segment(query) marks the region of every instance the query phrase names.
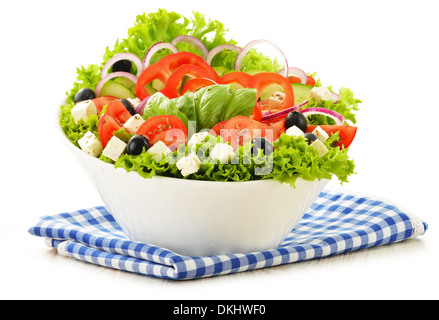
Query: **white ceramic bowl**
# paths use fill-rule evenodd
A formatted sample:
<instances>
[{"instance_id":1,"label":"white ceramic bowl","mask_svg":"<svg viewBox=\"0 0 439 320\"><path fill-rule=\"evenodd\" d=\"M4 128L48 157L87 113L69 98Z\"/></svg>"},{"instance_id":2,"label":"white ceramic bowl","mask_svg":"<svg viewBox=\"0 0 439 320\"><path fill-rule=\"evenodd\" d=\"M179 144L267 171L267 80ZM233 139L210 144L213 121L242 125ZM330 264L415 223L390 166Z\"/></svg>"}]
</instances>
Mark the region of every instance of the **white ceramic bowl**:
<instances>
[{"instance_id":1,"label":"white ceramic bowl","mask_svg":"<svg viewBox=\"0 0 439 320\"><path fill-rule=\"evenodd\" d=\"M199 256L251 252L276 248L303 216L325 186L329 180L315 181L311 182L299 179L294 188L287 184L271 180L240 182L221 182L199 181L164 177L142 178L135 172L126 172L89 155L73 145L62 132L56 116L56 126L61 138L77 159L97 189L106 207L123 229L130 239L166 248L183 255Z\"/></svg>"}]
</instances>

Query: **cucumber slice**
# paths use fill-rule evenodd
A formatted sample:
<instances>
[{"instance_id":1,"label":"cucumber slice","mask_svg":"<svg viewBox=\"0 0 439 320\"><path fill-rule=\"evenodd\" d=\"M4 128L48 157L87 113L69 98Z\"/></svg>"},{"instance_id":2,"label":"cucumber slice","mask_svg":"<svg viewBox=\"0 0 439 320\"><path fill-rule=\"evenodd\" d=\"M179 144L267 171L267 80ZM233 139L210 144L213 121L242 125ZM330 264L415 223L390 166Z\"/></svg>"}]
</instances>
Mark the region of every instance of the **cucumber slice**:
<instances>
[{"instance_id":1,"label":"cucumber slice","mask_svg":"<svg viewBox=\"0 0 439 320\"><path fill-rule=\"evenodd\" d=\"M121 84L128 88L131 88L135 83L134 84L131 80L124 77L118 77L113 80L113 81Z\"/></svg>"},{"instance_id":2,"label":"cucumber slice","mask_svg":"<svg viewBox=\"0 0 439 320\"><path fill-rule=\"evenodd\" d=\"M298 83L293 83L292 86L294 94L295 101L295 105L297 105L301 103L309 98L309 93L313 87L312 86Z\"/></svg>"},{"instance_id":3,"label":"cucumber slice","mask_svg":"<svg viewBox=\"0 0 439 320\"><path fill-rule=\"evenodd\" d=\"M136 95L128 88L121 84L111 80L108 80L104 85L101 90L100 96L114 96L123 99L129 99L127 98L135 99Z\"/></svg>"}]
</instances>

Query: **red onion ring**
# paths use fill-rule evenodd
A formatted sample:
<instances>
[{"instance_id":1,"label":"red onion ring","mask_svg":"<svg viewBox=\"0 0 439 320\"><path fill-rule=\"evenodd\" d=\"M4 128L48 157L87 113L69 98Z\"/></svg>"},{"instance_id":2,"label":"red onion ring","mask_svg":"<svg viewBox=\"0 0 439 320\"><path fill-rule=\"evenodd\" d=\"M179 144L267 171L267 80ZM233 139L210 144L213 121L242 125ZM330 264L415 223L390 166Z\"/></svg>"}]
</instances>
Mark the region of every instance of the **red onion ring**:
<instances>
[{"instance_id":1,"label":"red onion ring","mask_svg":"<svg viewBox=\"0 0 439 320\"><path fill-rule=\"evenodd\" d=\"M144 110L145 107L147 103L151 96L148 96L140 102L137 106L135 112L140 115L143 116Z\"/></svg>"},{"instance_id":2,"label":"red onion ring","mask_svg":"<svg viewBox=\"0 0 439 320\"><path fill-rule=\"evenodd\" d=\"M318 114L327 116L333 119L336 123L336 125L343 125L344 121L344 117L340 114L332 110L326 109L327 108L311 107L313 108L309 108L299 111L306 117L307 117L311 115Z\"/></svg>"},{"instance_id":3,"label":"red onion ring","mask_svg":"<svg viewBox=\"0 0 439 320\"><path fill-rule=\"evenodd\" d=\"M332 100L334 104L338 102L340 100L340 96L336 93L332 92L330 92L331 100Z\"/></svg>"},{"instance_id":4,"label":"red onion ring","mask_svg":"<svg viewBox=\"0 0 439 320\"><path fill-rule=\"evenodd\" d=\"M282 110L275 113L270 113L264 112L262 118L262 122L269 121L279 118L287 116L289 113L297 110L304 106L308 103L308 100L305 100L305 101L299 104L292 107L287 108Z\"/></svg>"},{"instance_id":5,"label":"red onion ring","mask_svg":"<svg viewBox=\"0 0 439 320\"><path fill-rule=\"evenodd\" d=\"M242 61L246 55L247 55L249 50L258 44L267 44L271 46L279 52L281 56L285 63L285 69L281 70L279 73L284 76L286 77L287 73L286 71L288 68L288 64L287 60L285 56L278 46L271 42L266 40L254 40L247 44L240 52L237 57L235 61L235 70L240 71L241 71L241 67Z\"/></svg>"},{"instance_id":6,"label":"red onion ring","mask_svg":"<svg viewBox=\"0 0 439 320\"><path fill-rule=\"evenodd\" d=\"M171 44L175 46L176 46L177 43L186 43L191 45L197 49L200 53L202 58L205 60L208 54L208 50L207 48L201 40L195 37L187 35L181 35L172 40Z\"/></svg>"},{"instance_id":7,"label":"red onion ring","mask_svg":"<svg viewBox=\"0 0 439 320\"><path fill-rule=\"evenodd\" d=\"M134 75L130 73L126 72L114 72L107 75L102 79L99 82L96 87L95 92L96 96L99 97L100 97L100 92L105 83L109 80L113 78L120 77L124 77L130 80L135 84L137 81L137 77Z\"/></svg>"},{"instance_id":8,"label":"red onion ring","mask_svg":"<svg viewBox=\"0 0 439 320\"><path fill-rule=\"evenodd\" d=\"M151 59L154 54L160 50L164 49L168 49L172 51L172 53L176 53L179 51L178 50L175 46L170 43L166 42L158 42L151 46L148 51L143 62L144 68L148 67L150 64Z\"/></svg>"},{"instance_id":9,"label":"red onion ring","mask_svg":"<svg viewBox=\"0 0 439 320\"><path fill-rule=\"evenodd\" d=\"M306 84L308 77L306 73L302 70L296 67L288 67L290 68L286 68L280 71L279 70L279 74L285 74L286 72L286 77L293 76L300 78L301 82L301 84Z\"/></svg>"},{"instance_id":10,"label":"red onion ring","mask_svg":"<svg viewBox=\"0 0 439 320\"><path fill-rule=\"evenodd\" d=\"M108 74L108 72L111 66L118 61L123 60L128 60L132 62L136 65L137 69L136 77L139 77L142 72L143 72L144 68L142 61L137 55L130 53L120 53L115 55L106 62L102 70L101 75L101 79L105 78Z\"/></svg>"},{"instance_id":11,"label":"red onion ring","mask_svg":"<svg viewBox=\"0 0 439 320\"><path fill-rule=\"evenodd\" d=\"M226 50L239 52L243 49L239 47L234 45L228 44L224 44L226 45L220 45L212 49L208 54L205 60L210 66L214 57L219 53Z\"/></svg>"}]
</instances>

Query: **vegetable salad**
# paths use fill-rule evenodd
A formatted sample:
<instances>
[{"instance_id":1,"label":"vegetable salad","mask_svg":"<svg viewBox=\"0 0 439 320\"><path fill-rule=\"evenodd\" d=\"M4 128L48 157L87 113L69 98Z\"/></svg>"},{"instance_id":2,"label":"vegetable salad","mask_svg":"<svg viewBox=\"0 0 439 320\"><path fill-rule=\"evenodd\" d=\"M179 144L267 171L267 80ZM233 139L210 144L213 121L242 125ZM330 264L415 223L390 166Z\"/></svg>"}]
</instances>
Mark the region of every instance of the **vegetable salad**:
<instances>
[{"instance_id":1,"label":"vegetable salad","mask_svg":"<svg viewBox=\"0 0 439 320\"><path fill-rule=\"evenodd\" d=\"M324 87L314 73L306 73L297 67L291 67L279 47L266 40L257 40L241 47L232 39L225 38L227 31L219 21L209 20L202 14L194 12L192 17L186 17L162 9L155 13L139 15L125 39L117 40L112 49L106 48L102 63L77 68L77 80L67 94L66 103L61 106L59 122L68 139L84 152L128 171L135 171L146 179L156 175L180 178L213 181L243 181L273 179L293 185L298 177L308 180L337 178L344 183L354 171L355 165L348 155L348 151L357 131L355 114L361 101L354 98L351 90L342 87L337 93L330 87ZM279 52L279 58L271 59L257 50L256 44L269 44Z\"/></svg>"}]
</instances>

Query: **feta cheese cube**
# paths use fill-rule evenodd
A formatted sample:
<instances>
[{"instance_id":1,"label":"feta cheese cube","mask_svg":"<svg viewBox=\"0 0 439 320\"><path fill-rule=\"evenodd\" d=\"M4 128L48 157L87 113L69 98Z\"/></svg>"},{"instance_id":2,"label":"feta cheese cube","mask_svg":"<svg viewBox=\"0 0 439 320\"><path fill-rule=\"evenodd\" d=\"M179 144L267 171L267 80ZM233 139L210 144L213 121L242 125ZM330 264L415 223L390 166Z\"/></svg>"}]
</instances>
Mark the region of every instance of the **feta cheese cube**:
<instances>
[{"instance_id":1,"label":"feta cheese cube","mask_svg":"<svg viewBox=\"0 0 439 320\"><path fill-rule=\"evenodd\" d=\"M127 129L129 133L133 134L137 134L136 133L139 128L145 121L139 114L135 114L135 115L131 117L127 120L123 126L123 127Z\"/></svg>"},{"instance_id":2,"label":"feta cheese cube","mask_svg":"<svg viewBox=\"0 0 439 320\"><path fill-rule=\"evenodd\" d=\"M138 98L133 99L129 98L127 99L133 106L135 110L136 108L140 103L142 101Z\"/></svg>"},{"instance_id":3,"label":"feta cheese cube","mask_svg":"<svg viewBox=\"0 0 439 320\"><path fill-rule=\"evenodd\" d=\"M97 110L96 106L92 100L85 100L87 101L83 101L79 102L72 108L71 113L74 119L75 123L77 123L82 118L85 122L92 114L97 114Z\"/></svg>"},{"instance_id":4,"label":"feta cheese cube","mask_svg":"<svg viewBox=\"0 0 439 320\"><path fill-rule=\"evenodd\" d=\"M329 137L329 135L319 126L317 126L313 131L312 133L316 135L317 137L321 142L325 142Z\"/></svg>"},{"instance_id":5,"label":"feta cheese cube","mask_svg":"<svg viewBox=\"0 0 439 320\"><path fill-rule=\"evenodd\" d=\"M318 139L316 139L311 145L318 153L320 157L323 157L328 151L328 150L324 144L323 143L323 142Z\"/></svg>"},{"instance_id":6,"label":"feta cheese cube","mask_svg":"<svg viewBox=\"0 0 439 320\"><path fill-rule=\"evenodd\" d=\"M208 132L200 132L192 135L191 139L188 142L188 147L191 152L195 152L197 143L198 144L202 144L203 143L205 139L209 134Z\"/></svg>"},{"instance_id":7,"label":"feta cheese cube","mask_svg":"<svg viewBox=\"0 0 439 320\"><path fill-rule=\"evenodd\" d=\"M179 170L181 170L181 173L183 176L187 176L191 174L195 173L199 170L201 163L199 159L195 153L190 153L190 154L184 157L183 157L177 161L176 165Z\"/></svg>"},{"instance_id":8,"label":"feta cheese cube","mask_svg":"<svg viewBox=\"0 0 439 320\"><path fill-rule=\"evenodd\" d=\"M164 142L160 141L158 141L150 148L146 151L154 155L153 158L154 159L158 162L162 160L163 156L167 156L166 155L171 153L172 151L168 148Z\"/></svg>"},{"instance_id":9,"label":"feta cheese cube","mask_svg":"<svg viewBox=\"0 0 439 320\"><path fill-rule=\"evenodd\" d=\"M310 99L313 98L317 101L326 100L332 100L331 94L328 88L324 87L315 87L311 89L309 93L309 97Z\"/></svg>"},{"instance_id":10,"label":"feta cheese cube","mask_svg":"<svg viewBox=\"0 0 439 320\"><path fill-rule=\"evenodd\" d=\"M232 146L228 144L222 143L217 143L211 151L210 154L213 160L217 160L221 163L227 163L232 160L236 157L236 154L235 154Z\"/></svg>"},{"instance_id":11,"label":"feta cheese cube","mask_svg":"<svg viewBox=\"0 0 439 320\"><path fill-rule=\"evenodd\" d=\"M289 136L293 136L297 138L298 137L302 137L304 136L304 132L299 128L297 126L293 125L293 126L288 128L285 133Z\"/></svg>"},{"instance_id":12,"label":"feta cheese cube","mask_svg":"<svg viewBox=\"0 0 439 320\"><path fill-rule=\"evenodd\" d=\"M110 140L105 148L102 153L105 156L111 159L111 160L116 161L121 155L125 150L127 145L126 143L115 136L113 136Z\"/></svg>"},{"instance_id":13,"label":"feta cheese cube","mask_svg":"<svg viewBox=\"0 0 439 320\"><path fill-rule=\"evenodd\" d=\"M96 135L89 131L87 131L82 138L78 140L78 143L82 150L88 154L92 156L97 157L102 153L103 147L101 143L96 136Z\"/></svg>"},{"instance_id":14,"label":"feta cheese cube","mask_svg":"<svg viewBox=\"0 0 439 320\"><path fill-rule=\"evenodd\" d=\"M285 94L286 93L277 91L269 98L269 108L271 109L275 109L279 108L285 99Z\"/></svg>"}]
</instances>

